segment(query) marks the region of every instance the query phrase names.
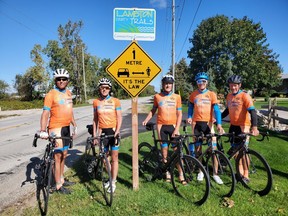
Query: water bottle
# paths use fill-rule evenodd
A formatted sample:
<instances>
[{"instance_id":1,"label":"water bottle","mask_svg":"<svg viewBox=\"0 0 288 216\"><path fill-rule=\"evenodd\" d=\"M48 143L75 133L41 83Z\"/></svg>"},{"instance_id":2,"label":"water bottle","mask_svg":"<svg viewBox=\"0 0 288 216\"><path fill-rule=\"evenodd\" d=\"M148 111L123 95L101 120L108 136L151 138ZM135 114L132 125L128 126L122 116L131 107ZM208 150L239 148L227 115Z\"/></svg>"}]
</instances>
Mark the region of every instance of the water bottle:
<instances>
[{"instance_id":1,"label":"water bottle","mask_svg":"<svg viewBox=\"0 0 288 216\"><path fill-rule=\"evenodd\" d=\"M194 157L195 157L195 148L194 143L189 143L189 147L190 155Z\"/></svg>"}]
</instances>

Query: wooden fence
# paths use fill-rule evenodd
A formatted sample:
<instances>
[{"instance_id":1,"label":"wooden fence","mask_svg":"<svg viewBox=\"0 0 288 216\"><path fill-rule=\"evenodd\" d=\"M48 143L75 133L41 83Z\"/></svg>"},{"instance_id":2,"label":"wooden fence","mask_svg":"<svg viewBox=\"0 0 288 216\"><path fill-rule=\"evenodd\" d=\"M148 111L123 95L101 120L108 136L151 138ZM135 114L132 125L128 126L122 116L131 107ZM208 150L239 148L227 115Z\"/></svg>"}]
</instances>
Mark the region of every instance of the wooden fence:
<instances>
[{"instance_id":1,"label":"wooden fence","mask_svg":"<svg viewBox=\"0 0 288 216\"><path fill-rule=\"evenodd\" d=\"M288 125L288 108L286 107L277 106L277 98L273 98L275 99L269 99L268 105L262 105L261 108L268 109L268 116L267 114L268 121L268 125L269 129L272 125L274 127L272 128L278 127L278 125L279 123ZM280 117L279 118L277 110L287 112L287 116L286 113L283 119L283 115Z\"/></svg>"}]
</instances>

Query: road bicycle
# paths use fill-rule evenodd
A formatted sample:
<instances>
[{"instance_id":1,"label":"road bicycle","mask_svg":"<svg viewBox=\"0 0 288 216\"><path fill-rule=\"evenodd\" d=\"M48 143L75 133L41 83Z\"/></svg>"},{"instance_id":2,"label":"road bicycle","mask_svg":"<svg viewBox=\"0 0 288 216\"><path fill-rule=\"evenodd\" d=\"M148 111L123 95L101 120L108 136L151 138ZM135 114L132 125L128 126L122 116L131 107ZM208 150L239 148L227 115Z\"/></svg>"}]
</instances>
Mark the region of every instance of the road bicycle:
<instances>
[{"instance_id":1,"label":"road bicycle","mask_svg":"<svg viewBox=\"0 0 288 216\"><path fill-rule=\"evenodd\" d=\"M195 150L195 143L200 140L202 140L202 147L207 144L207 147L204 152L198 155L197 159L202 162L203 166L205 167L209 177L211 187L216 194L222 197L231 197L233 194L235 189L236 181L232 166L229 160L225 155L225 154L218 150L213 147L212 140L214 136L216 145L216 137L221 136L217 134L214 134L188 135L186 121L183 121L184 125L183 126L183 132L185 133L184 144L188 146L192 144ZM218 175L222 181L220 184L213 180L213 175ZM190 143L189 139L191 136L195 141ZM192 155L196 152L188 152Z\"/></svg>"},{"instance_id":2,"label":"road bicycle","mask_svg":"<svg viewBox=\"0 0 288 216\"><path fill-rule=\"evenodd\" d=\"M103 195L107 205L110 206L112 205L113 197L112 187L112 183L111 168L107 153L105 152L104 148L104 144L105 140L109 139L114 137L114 135L108 135L102 134L102 135L94 137L92 136L87 138L86 148L85 151L84 156L84 160L87 165L88 172L92 178L102 181ZM120 136L115 137L115 138L118 145L120 144ZM94 144L94 140L97 139L99 144L96 147ZM87 125L88 131L89 133L89 129ZM92 135L92 130L90 134ZM98 153L97 151L98 148Z\"/></svg>"},{"instance_id":3,"label":"road bicycle","mask_svg":"<svg viewBox=\"0 0 288 216\"><path fill-rule=\"evenodd\" d=\"M273 179L271 168L263 156L256 151L249 148L249 142L248 137L253 136L251 133L245 133L237 135L233 133L226 133L218 137L217 145L220 151L224 152L223 143L221 137L224 136L229 138L227 142L231 142L235 144L235 147L230 148L227 154L229 155L228 159L234 163L235 163L236 173L236 180L240 181L243 186L257 193L261 196L267 195L270 191L272 189ZM259 139L255 139L258 141L263 141L266 136L269 140L269 133L259 133L262 137ZM243 175L243 168L248 168L249 178L245 178ZM231 160L234 158L236 160Z\"/></svg>"},{"instance_id":4,"label":"road bicycle","mask_svg":"<svg viewBox=\"0 0 288 216\"><path fill-rule=\"evenodd\" d=\"M170 140L160 140L156 139L155 128L155 123L149 122L146 124L146 128L148 131L152 131L153 145L146 142L140 143L138 147L139 159L139 172L142 177L146 180L151 181L158 179L164 179L167 171L171 173L171 181L174 189L177 194L190 202L200 205L204 203L208 198L210 190L209 178L207 173L205 169L201 163L194 157L187 155L183 154L183 136L178 136ZM174 151L167 159L167 163L163 163L163 158L160 150L157 144L162 142L175 145ZM204 175L203 181L197 181L197 175L201 170Z\"/></svg>"},{"instance_id":5,"label":"road bicycle","mask_svg":"<svg viewBox=\"0 0 288 216\"><path fill-rule=\"evenodd\" d=\"M48 211L48 208L49 194L54 192L55 188L52 188L55 186L54 171L54 166L55 162L54 155L54 151L56 144L56 140L59 139L65 140L70 140L70 148L72 147L73 139L72 137L59 137L52 133L48 137L48 144L47 144L45 149L44 154L40 162L37 166L40 171L39 179L37 181L37 187L36 196L38 203L39 208L41 212L41 215L46 215ZM37 139L41 137L37 133L34 135L33 146L33 147L37 147Z\"/></svg>"}]
</instances>

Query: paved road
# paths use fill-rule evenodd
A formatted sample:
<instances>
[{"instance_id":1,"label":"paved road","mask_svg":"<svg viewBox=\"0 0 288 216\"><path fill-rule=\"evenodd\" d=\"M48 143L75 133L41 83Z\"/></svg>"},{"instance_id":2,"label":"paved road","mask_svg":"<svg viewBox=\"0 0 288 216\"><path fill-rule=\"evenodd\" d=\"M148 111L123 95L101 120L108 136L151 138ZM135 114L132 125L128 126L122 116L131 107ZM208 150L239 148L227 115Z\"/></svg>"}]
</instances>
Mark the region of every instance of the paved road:
<instances>
[{"instance_id":1,"label":"paved road","mask_svg":"<svg viewBox=\"0 0 288 216\"><path fill-rule=\"evenodd\" d=\"M38 139L38 147L36 148L32 147L32 143L34 134L39 127L39 123L42 110L37 108L36 110L14 111L0 112L0 115L10 115L10 117L0 119L0 183L0 212L9 205L21 202L21 200L31 196L35 191L35 182L34 180L37 170L35 166L39 161L46 145L46 141ZM92 107L82 107L73 109L78 128L78 134L75 140L73 149L69 150L69 155L66 162L67 168L71 167L74 161L78 159L81 156L85 146L85 142L88 135L86 125L92 123ZM123 122L121 132L122 137L130 136L132 131L131 112L131 99L126 100L121 100L123 115ZM141 114L140 108L145 104L150 102L151 97L146 97L144 98L138 98L138 121L140 125L147 114ZM145 130L144 126L139 125L139 130L140 132Z\"/></svg>"}]
</instances>

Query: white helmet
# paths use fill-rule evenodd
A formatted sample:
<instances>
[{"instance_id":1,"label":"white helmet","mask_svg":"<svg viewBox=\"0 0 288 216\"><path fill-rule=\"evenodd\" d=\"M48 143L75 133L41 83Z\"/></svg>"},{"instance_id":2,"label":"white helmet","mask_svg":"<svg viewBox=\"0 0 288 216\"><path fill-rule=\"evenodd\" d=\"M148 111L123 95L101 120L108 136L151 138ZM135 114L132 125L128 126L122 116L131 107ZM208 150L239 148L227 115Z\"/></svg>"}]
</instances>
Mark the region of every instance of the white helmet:
<instances>
[{"instance_id":1,"label":"white helmet","mask_svg":"<svg viewBox=\"0 0 288 216\"><path fill-rule=\"evenodd\" d=\"M112 88L112 84L110 80L106 78L101 78L99 81L97 86L98 88L102 85L107 85L111 88Z\"/></svg>"},{"instance_id":2,"label":"white helmet","mask_svg":"<svg viewBox=\"0 0 288 216\"><path fill-rule=\"evenodd\" d=\"M69 74L67 70L63 69L55 69L57 70L53 72L53 76L55 80L57 78L60 77L65 77L69 79Z\"/></svg>"}]
</instances>

